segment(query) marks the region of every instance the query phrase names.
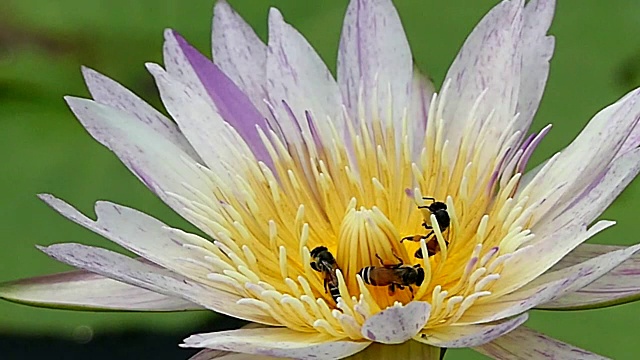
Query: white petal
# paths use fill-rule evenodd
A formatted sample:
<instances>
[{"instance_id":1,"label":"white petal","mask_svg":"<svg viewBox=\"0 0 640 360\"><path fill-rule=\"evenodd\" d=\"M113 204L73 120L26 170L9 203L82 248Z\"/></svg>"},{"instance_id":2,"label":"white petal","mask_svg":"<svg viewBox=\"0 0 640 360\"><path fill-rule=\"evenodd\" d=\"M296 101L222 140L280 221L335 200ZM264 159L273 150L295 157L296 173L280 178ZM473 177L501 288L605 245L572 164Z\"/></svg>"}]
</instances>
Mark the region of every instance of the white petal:
<instances>
[{"instance_id":1,"label":"white petal","mask_svg":"<svg viewBox=\"0 0 640 360\"><path fill-rule=\"evenodd\" d=\"M477 351L491 358L499 360L515 359L524 360L539 360L543 359L564 360L572 360L576 359L587 360L606 360L606 358L563 342L522 326L517 329L487 344L474 348Z\"/></svg>"},{"instance_id":2,"label":"white petal","mask_svg":"<svg viewBox=\"0 0 640 360\"><path fill-rule=\"evenodd\" d=\"M315 125L323 138L329 143L332 137L328 122L330 121L336 129L338 134L343 134L344 128L344 122L341 109L341 99L338 85L322 60L311 46L298 31L284 21L280 12L273 7L269 13L269 41L267 55L267 82L266 86L270 101L277 114L279 125L283 134L287 137L289 142L301 142L300 131L310 139L312 134L312 130L308 123L306 112L309 111Z\"/></svg>"},{"instance_id":3,"label":"white petal","mask_svg":"<svg viewBox=\"0 0 640 360\"><path fill-rule=\"evenodd\" d=\"M66 97L65 99L73 112L86 129L95 139L115 153L126 166L152 191L181 215L186 216L183 205L174 198L165 194L169 192L186 196L190 194L182 184L187 184L191 187L207 193L209 186L201 173L196 170L196 163L191 157L172 142L157 133L148 125L119 110L85 99Z\"/></svg>"},{"instance_id":4,"label":"white petal","mask_svg":"<svg viewBox=\"0 0 640 360\"><path fill-rule=\"evenodd\" d=\"M546 34L551 24L555 7L555 0L534 0L528 2L523 13L524 20L521 43L525 45L522 48L522 66L517 111L520 115L518 119L519 124L515 130L526 132L537 110L544 91L549 71L549 62L553 54L555 42L553 36L547 36Z\"/></svg>"},{"instance_id":5,"label":"white petal","mask_svg":"<svg viewBox=\"0 0 640 360\"><path fill-rule=\"evenodd\" d=\"M190 267L184 260L200 255L195 254L187 248L170 233L172 229L160 221L146 214L130 208L108 202L100 201L95 204L95 212L97 216L97 222L84 215L67 203L48 194L44 194L39 197L59 213L68 219L82 226L103 236L130 251L163 267L187 277L197 279L198 272L190 274ZM202 277L206 280L206 272Z\"/></svg>"},{"instance_id":6,"label":"white petal","mask_svg":"<svg viewBox=\"0 0 640 360\"><path fill-rule=\"evenodd\" d=\"M640 298L640 255L634 255L614 269L590 284L550 302L541 305L537 307L543 309L574 310L596 308L610 306L637 300ZM553 271L571 266L608 252L625 249L627 247L590 244L583 244L573 251L551 269Z\"/></svg>"},{"instance_id":7,"label":"white petal","mask_svg":"<svg viewBox=\"0 0 640 360\"><path fill-rule=\"evenodd\" d=\"M457 325L428 329L421 333L420 336L416 336L415 340L438 347L445 348L462 348L473 347L481 345L491 341L512 331L524 323L528 318L528 314L525 313L511 319L500 321L495 323L472 325Z\"/></svg>"},{"instance_id":8,"label":"white petal","mask_svg":"<svg viewBox=\"0 0 640 360\"><path fill-rule=\"evenodd\" d=\"M245 320L267 324L275 324L274 320L268 315L255 313L250 308L235 304L241 298L234 294L210 288L164 269L159 269L155 266L142 263L126 256L100 248L70 243L64 243L39 248L44 252L57 260L78 268L86 270L119 281L165 295L185 299L217 312Z\"/></svg>"},{"instance_id":9,"label":"white petal","mask_svg":"<svg viewBox=\"0 0 640 360\"><path fill-rule=\"evenodd\" d=\"M221 0L216 2L214 9L214 13L212 37L212 45L213 61L251 100L254 105L265 118L270 118L271 114L263 100L267 98L266 90L266 46L259 38L254 31L232 8L226 0Z\"/></svg>"},{"instance_id":10,"label":"white petal","mask_svg":"<svg viewBox=\"0 0 640 360\"><path fill-rule=\"evenodd\" d=\"M457 149L463 134L468 127L471 110L479 96L484 92L484 96L475 114L477 121L492 121L484 125L490 128L486 136L490 139L499 139L515 115L519 98L519 93L522 64L523 48L530 45L521 43L523 27L523 0L514 1L504 1L494 7L480 22L466 40L446 75L446 81L451 81L447 94L443 110L443 118L445 126L444 135L453 149ZM476 166L482 167L491 159L495 158L501 145L497 142L486 142L485 149L475 149L483 155ZM486 118L493 112L491 119Z\"/></svg>"},{"instance_id":11,"label":"white petal","mask_svg":"<svg viewBox=\"0 0 640 360\"><path fill-rule=\"evenodd\" d=\"M580 289L601 277L640 250L640 244L638 245L604 254L592 259L557 271L544 274L526 286L512 293L491 302L475 305L467 311L459 321L461 323L481 323L498 320L503 318L524 312L536 306L558 298L567 293Z\"/></svg>"},{"instance_id":12,"label":"white petal","mask_svg":"<svg viewBox=\"0 0 640 360\"><path fill-rule=\"evenodd\" d=\"M267 121L241 89L213 63L192 46L176 32L171 30L166 30L164 47L165 65L169 76L187 86L195 94L191 97L205 100L209 106L237 131L251 148L255 156L271 166L271 159L265 147L258 134L256 127L268 128ZM183 127L187 124L184 120L181 128L185 131ZM205 129L200 122L198 125ZM216 130L211 128L211 132Z\"/></svg>"},{"instance_id":13,"label":"white petal","mask_svg":"<svg viewBox=\"0 0 640 360\"><path fill-rule=\"evenodd\" d=\"M344 102L348 109L352 120L358 120L358 99L361 89L365 108L365 119L370 121L376 116L372 116L372 110L378 113L382 120L394 124L398 135L401 130L400 121L409 103L409 94L412 84L412 61L410 48L399 16L391 0L351 0L347 9L342 29L337 64L337 75ZM393 111L391 119L387 117L389 100L393 100ZM392 94L387 94L390 88Z\"/></svg>"},{"instance_id":14,"label":"white petal","mask_svg":"<svg viewBox=\"0 0 640 360\"><path fill-rule=\"evenodd\" d=\"M423 329L429 318L431 306L428 302L413 301L404 306L400 305L394 305L368 318L362 326L361 331L362 336L369 340L385 344L398 344L406 341L410 339Z\"/></svg>"},{"instance_id":15,"label":"white petal","mask_svg":"<svg viewBox=\"0 0 640 360\"><path fill-rule=\"evenodd\" d=\"M505 261L503 269L500 273L500 278L495 281L491 289L492 294L486 298L496 298L515 291L538 277L549 269L575 248L599 232L615 224L610 221L600 221L587 229L584 225L574 224L569 224L552 234L548 234L537 242L519 249L512 254L510 258Z\"/></svg>"},{"instance_id":16,"label":"white petal","mask_svg":"<svg viewBox=\"0 0 640 360\"><path fill-rule=\"evenodd\" d=\"M198 155L178 128L175 123L170 120L158 111L127 89L113 80L89 68L83 67L82 72L89 91L96 102L121 110L130 114L135 118L144 123L152 130L173 143L190 156L197 160L199 159Z\"/></svg>"},{"instance_id":17,"label":"white petal","mask_svg":"<svg viewBox=\"0 0 640 360\"><path fill-rule=\"evenodd\" d=\"M595 115L585 128L571 144L561 152L557 159L543 175L529 193L532 198L541 198L560 183L569 180L568 186L550 196L536 211L537 215L534 220L540 225L531 229L538 235L556 231L557 227L547 226L547 222L557 213L557 208L564 209L563 204L568 204L579 194L598 179L608 167L618 152L623 143L640 119L640 89L631 92L614 104L609 106Z\"/></svg>"},{"instance_id":18,"label":"white petal","mask_svg":"<svg viewBox=\"0 0 640 360\"><path fill-rule=\"evenodd\" d=\"M0 284L0 298L15 302L43 307L83 310L145 311L178 311L203 309L202 307L192 302L179 298L164 295L85 271L79 270L4 283Z\"/></svg>"},{"instance_id":19,"label":"white petal","mask_svg":"<svg viewBox=\"0 0 640 360\"><path fill-rule=\"evenodd\" d=\"M261 328L259 329L243 329L194 335L184 340L183 347L207 348L249 354L300 359L340 359L361 351L369 345L369 341L352 341L333 338L316 332L304 333L284 328Z\"/></svg>"},{"instance_id":20,"label":"white petal","mask_svg":"<svg viewBox=\"0 0 640 360\"><path fill-rule=\"evenodd\" d=\"M633 149L618 157L607 168L602 175L598 177L578 196L565 206L558 206L554 216L549 224L544 227L556 228L571 221L587 223L593 222L618 196L637 175L640 170L640 149Z\"/></svg>"}]
</instances>

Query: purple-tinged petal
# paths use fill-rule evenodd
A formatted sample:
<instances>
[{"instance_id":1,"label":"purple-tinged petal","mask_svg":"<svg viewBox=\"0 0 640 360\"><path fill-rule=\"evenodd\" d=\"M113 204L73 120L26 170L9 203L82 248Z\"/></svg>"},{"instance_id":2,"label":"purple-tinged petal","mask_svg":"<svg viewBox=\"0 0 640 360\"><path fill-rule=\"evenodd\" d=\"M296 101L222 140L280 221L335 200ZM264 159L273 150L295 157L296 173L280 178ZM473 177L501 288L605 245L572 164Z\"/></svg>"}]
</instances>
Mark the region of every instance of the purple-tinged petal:
<instances>
[{"instance_id":1,"label":"purple-tinged petal","mask_svg":"<svg viewBox=\"0 0 640 360\"><path fill-rule=\"evenodd\" d=\"M522 44L524 0L504 1L495 6L480 22L466 40L445 77L446 81L450 81L448 88L440 94L446 97L443 110L443 119L445 126L444 135L453 149L457 149L465 132L469 126L469 118L481 122L489 129L486 134L487 138L497 139L504 138L503 133L505 129L514 128L511 124L517 109L522 68L523 49L530 44ZM497 155L502 144L495 142L486 142L485 149L475 149L484 155L476 166L482 167ZM480 104L471 118L471 112L480 94L484 94ZM490 125L485 123L491 121ZM456 156L452 151L452 156Z\"/></svg>"},{"instance_id":2,"label":"purple-tinged petal","mask_svg":"<svg viewBox=\"0 0 640 360\"><path fill-rule=\"evenodd\" d=\"M260 328L258 329L243 329L193 335L183 341L182 347L206 348L248 354L301 359L341 359L361 351L369 345L369 341L353 341L335 338L316 332L305 333L284 328Z\"/></svg>"},{"instance_id":3,"label":"purple-tinged petal","mask_svg":"<svg viewBox=\"0 0 640 360\"><path fill-rule=\"evenodd\" d=\"M546 127L541 130L538 134L531 134L532 137L530 142L525 141L521 148L523 151L523 155L518 161L516 169L516 173L524 173L527 164L531 156L537 147L551 129L551 125L547 125Z\"/></svg>"},{"instance_id":4,"label":"purple-tinged petal","mask_svg":"<svg viewBox=\"0 0 640 360\"><path fill-rule=\"evenodd\" d=\"M372 112L377 112L383 122L394 125L397 135L402 131L401 121L404 112L409 106L412 83L412 61L410 48L399 16L391 0L351 0L347 9L343 25L337 62L337 76L344 102L348 109L351 120L358 121L358 101L361 93L367 122L373 120L378 116L372 116ZM387 118L389 100L393 100L393 111L392 118ZM409 119L409 121L422 121L419 119ZM377 109L372 107L377 103ZM398 135L396 140L401 141Z\"/></svg>"},{"instance_id":5,"label":"purple-tinged petal","mask_svg":"<svg viewBox=\"0 0 640 360\"><path fill-rule=\"evenodd\" d=\"M547 32L551 24L555 8L555 0L535 0L527 2L523 14L524 22L522 30L522 65L518 103L516 110L520 115L518 119L519 125L513 130L527 131L537 110L542 97L549 73L549 62L554 53L555 40L553 36L547 36Z\"/></svg>"},{"instance_id":6,"label":"purple-tinged petal","mask_svg":"<svg viewBox=\"0 0 640 360\"><path fill-rule=\"evenodd\" d=\"M302 35L290 25L285 22L280 12L273 7L269 13L269 37L266 68L267 72L267 91L271 104L275 110L279 127L289 143L298 143L312 138L312 132L307 121L307 111L311 114L314 121L315 128L325 144L330 144L333 137L330 126L334 127L338 135L342 135L345 129L341 106L341 98L338 85L320 57Z\"/></svg>"},{"instance_id":7,"label":"purple-tinged petal","mask_svg":"<svg viewBox=\"0 0 640 360\"><path fill-rule=\"evenodd\" d=\"M607 358L601 356L573 346L532 330L523 326L487 344L473 348L477 351L493 359L500 360L508 360L512 359L525 360L539 360L543 359L562 360L572 360L576 359L587 360L606 360Z\"/></svg>"},{"instance_id":8,"label":"purple-tinged petal","mask_svg":"<svg viewBox=\"0 0 640 360\"><path fill-rule=\"evenodd\" d=\"M87 67L82 67L82 73L90 93L94 100L98 103L106 105L130 114L134 118L146 124L149 128L168 140L172 142L195 160L199 159L198 155L178 128L175 123L170 120L136 95L115 81Z\"/></svg>"},{"instance_id":9,"label":"purple-tinged petal","mask_svg":"<svg viewBox=\"0 0 640 360\"><path fill-rule=\"evenodd\" d=\"M489 342L512 331L524 323L528 318L528 314L524 313L516 317L498 322L485 324L438 327L427 329L413 339L421 342L442 348L465 348L478 346Z\"/></svg>"},{"instance_id":10,"label":"purple-tinged petal","mask_svg":"<svg viewBox=\"0 0 640 360\"><path fill-rule=\"evenodd\" d=\"M544 274L526 286L514 292L489 302L475 305L462 316L459 323L481 323L494 321L521 313L541 304L557 299L566 294L582 288L596 280L636 253L640 248L640 244L631 247L607 253L578 264L556 271Z\"/></svg>"},{"instance_id":11,"label":"purple-tinged petal","mask_svg":"<svg viewBox=\"0 0 640 360\"><path fill-rule=\"evenodd\" d=\"M385 344L397 344L402 343L412 338L422 330L428 321L431 309L431 305L427 302L413 301L404 306L400 305L394 305L368 318L362 326L361 331L362 336L369 340Z\"/></svg>"},{"instance_id":12,"label":"purple-tinged petal","mask_svg":"<svg viewBox=\"0 0 640 360\"><path fill-rule=\"evenodd\" d=\"M191 194L184 185L185 184L204 193L208 193L209 185L203 174L197 170L196 162L191 157L175 144L156 132L146 123L133 119L131 115L110 107L85 99L66 97L65 99L73 112L85 128L95 139L115 153L122 162L151 190L178 213L187 218L189 217L182 204L172 196L167 195L167 192L187 196Z\"/></svg>"},{"instance_id":13,"label":"purple-tinged petal","mask_svg":"<svg viewBox=\"0 0 640 360\"><path fill-rule=\"evenodd\" d=\"M237 133L235 129L225 122L217 111L210 106L210 102L201 98L189 87L171 77L157 64L148 63L147 67L155 80L163 102L167 110L176 121L181 129L209 168L221 177L223 181L229 181L227 174L230 170L234 173L243 173L247 171L247 160L255 165L254 157L256 148L247 143L248 139ZM262 155L266 158L271 158L266 154ZM265 147L260 148L266 152Z\"/></svg>"},{"instance_id":14,"label":"purple-tinged petal","mask_svg":"<svg viewBox=\"0 0 640 360\"><path fill-rule=\"evenodd\" d=\"M121 254L100 248L71 243L63 243L40 248L43 252L57 260L72 266L98 274L106 277L168 296L181 298L200 305L208 309L227 315L250 321L273 325L277 323L268 315L261 313L256 313L250 308L235 303L241 296L211 288L181 276L165 269L160 269L156 266L140 262Z\"/></svg>"},{"instance_id":15,"label":"purple-tinged petal","mask_svg":"<svg viewBox=\"0 0 640 360\"><path fill-rule=\"evenodd\" d=\"M640 124L636 124L636 125L631 132L621 147L617 155L617 157L621 156L632 150L637 149L640 145Z\"/></svg>"},{"instance_id":16,"label":"purple-tinged petal","mask_svg":"<svg viewBox=\"0 0 640 360\"><path fill-rule=\"evenodd\" d=\"M426 126L428 119L428 114L435 88L432 81L427 76L423 75L417 67L414 67L413 74L408 116L408 135L411 136L413 158L417 159L424 146Z\"/></svg>"},{"instance_id":17,"label":"purple-tinged petal","mask_svg":"<svg viewBox=\"0 0 640 360\"><path fill-rule=\"evenodd\" d=\"M260 113L246 94L210 60L189 44L176 32L168 29L165 33L165 64L168 74L175 79L182 82L194 92L200 99L210 99L209 105L227 122L237 131L251 148L256 158L271 166L272 162L256 128L268 129L268 125L264 116Z\"/></svg>"},{"instance_id":18,"label":"purple-tinged petal","mask_svg":"<svg viewBox=\"0 0 640 360\"><path fill-rule=\"evenodd\" d=\"M636 254L611 271L585 287L569 293L553 301L540 305L537 309L558 310L578 310L605 307L640 300L640 255ZM590 244L583 244L570 253L550 271L569 267L608 252L625 249L623 246L614 246Z\"/></svg>"},{"instance_id":19,"label":"purple-tinged petal","mask_svg":"<svg viewBox=\"0 0 640 360\"><path fill-rule=\"evenodd\" d=\"M0 298L7 300L32 306L80 310L103 311L172 311L201 310L203 307L181 298L164 295L85 271L80 270L8 282L0 284Z\"/></svg>"},{"instance_id":20,"label":"purple-tinged petal","mask_svg":"<svg viewBox=\"0 0 640 360\"><path fill-rule=\"evenodd\" d=\"M596 181L610 165L631 131L636 125L640 119L640 88L629 93L617 102L598 112L573 142L562 151L550 168L541 175L531 180L535 185L521 192L533 198L540 198L544 196L559 183L569 180L571 182L561 191L555 192L536 210L536 214L542 214L533 219L533 232L540 235L556 231L558 226L548 226L548 222L556 215L558 207L563 210L562 204L569 204L575 196L583 191Z\"/></svg>"},{"instance_id":21,"label":"purple-tinged petal","mask_svg":"<svg viewBox=\"0 0 640 360\"><path fill-rule=\"evenodd\" d=\"M229 77L249 98L265 119L270 117L270 113L264 101L267 97L266 88L266 46L255 33L253 29L233 10L226 0L222 0L215 2L214 13L212 37L212 45L213 61L225 75Z\"/></svg>"}]
</instances>

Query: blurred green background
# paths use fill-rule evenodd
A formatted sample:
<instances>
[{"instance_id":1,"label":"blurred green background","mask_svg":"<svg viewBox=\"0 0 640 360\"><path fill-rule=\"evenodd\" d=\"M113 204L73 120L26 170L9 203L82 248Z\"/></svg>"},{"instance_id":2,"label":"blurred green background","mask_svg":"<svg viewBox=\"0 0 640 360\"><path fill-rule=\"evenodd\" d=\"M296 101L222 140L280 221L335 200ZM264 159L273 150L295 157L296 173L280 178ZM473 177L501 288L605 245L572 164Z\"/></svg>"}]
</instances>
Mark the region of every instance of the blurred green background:
<instances>
[{"instance_id":1,"label":"blurred green background","mask_svg":"<svg viewBox=\"0 0 640 360\"><path fill-rule=\"evenodd\" d=\"M161 62L162 30L167 27L175 28L206 54L210 54L210 26L213 0L167 0L3 0L0 4L0 153L4 154L0 187L2 194L0 205L0 281L44 274L68 269L35 250L34 245L70 241L110 247L109 242L63 219L38 200L35 195L41 192L51 192L91 214L94 200L106 199L146 211L178 227L189 228L187 224L170 211L130 175L114 156L88 136L65 106L61 96L68 94L87 96L78 68L82 63L116 79L158 107L159 101L152 81L142 65L145 61ZM536 131L548 123L555 124L532 161L537 163L566 145L580 130L595 112L640 84L640 2L633 0L600 1L596 0L560 1L551 31L556 37L556 49L547 90L533 127ZM88 329L97 335L128 329L164 331L179 334L178 339L203 326L214 315L204 312L165 314L95 313L40 309L0 301L0 334L53 335L72 339ZM449 65L466 36L481 17L496 1L454 1L396 0L418 66L440 84ZM528 325L562 340L616 359L631 359L638 350L637 333L640 323L639 303L601 310L562 313L534 312ZM334 71L340 29L347 0L299 1L230 0L232 4L264 39L267 31L266 20L269 6L278 6L287 20L303 33ZM618 220L618 225L593 239L596 243L629 244L640 241L637 235L640 183L636 181L602 217ZM447 359L479 359L483 357L466 350L447 353Z\"/></svg>"}]
</instances>

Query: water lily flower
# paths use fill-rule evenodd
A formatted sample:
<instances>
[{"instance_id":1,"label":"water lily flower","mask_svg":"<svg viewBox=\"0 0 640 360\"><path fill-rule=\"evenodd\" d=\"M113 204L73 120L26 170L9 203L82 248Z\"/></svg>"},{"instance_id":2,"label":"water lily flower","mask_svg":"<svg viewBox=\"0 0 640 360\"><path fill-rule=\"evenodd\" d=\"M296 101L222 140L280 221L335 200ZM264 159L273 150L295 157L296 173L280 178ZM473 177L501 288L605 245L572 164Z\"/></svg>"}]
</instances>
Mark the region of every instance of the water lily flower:
<instances>
[{"instance_id":1,"label":"water lily flower","mask_svg":"<svg viewBox=\"0 0 640 360\"><path fill-rule=\"evenodd\" d=\"M529 134L529 128L543 94L555 41L547 33L555 7L554 0L515 0L499 2L476 26L450 67L439 93L415 67L399 16L390 0L351 0L343 24L335 79L309 43L272 8L269 14L269 37L266 45L224 0L215 5L213 28L213 61L202 55L173 30L165 31L164 66L147 64L172 121L120 85L91 69L82 70L93 99L65 98L90 135L109 149L156 195L203 232L205 237L173 228L137 210L104 201L95 203L96 221L49 194L40 197L58 213L139 255L136 259L100 248L70 242L40 248L45 254L82 270L0 285L1 298L40 306L147 311L207 309L258 324L254 327L189 336L181 346L202 349L196 359L272 356L305 359L374 358L438 359L446 348L471 347L495 359L520 358L600 358L522 326L529 310L591 308L636 300L640 293L637 259L630 258L640 246L618 247L582 244L614 222L595 220L637 174L640 168L640 92L636 89L596 114L571 144L528 172L528 159L551 127ZM322 245L334 256L335 268L319 271L312 251ZM432 203L447 207L440 213L433 212ZM373 265L377 277L362 269ZM420 278L401 277L412 271Z\"/></svg>"}]
</instances>

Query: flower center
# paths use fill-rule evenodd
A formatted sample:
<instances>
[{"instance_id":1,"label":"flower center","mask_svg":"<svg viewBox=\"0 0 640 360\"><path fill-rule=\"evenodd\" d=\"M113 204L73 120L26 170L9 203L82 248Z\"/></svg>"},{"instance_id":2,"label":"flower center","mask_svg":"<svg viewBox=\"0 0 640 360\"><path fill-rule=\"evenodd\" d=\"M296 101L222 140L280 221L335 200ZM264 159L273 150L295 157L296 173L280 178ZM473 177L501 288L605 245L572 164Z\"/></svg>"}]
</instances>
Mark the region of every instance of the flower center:
<instances>
[{"instance_id":1,"label":"flower center","mask_svg":"<svg viewBox=\"0 0 640 360\"><path fill-rule=\"evenodd\" d=\"M203 268L199 280L238 294L240 304L269 316L282 325L301 331L317 331L333 336L363 338L359 331L366 318L397 302L405 304L413 300L427 301L432 305L428 326L455 323L474 304L502 294L508 286L495 290L505 263L511 253L530 240L533 210L543 199L529 200L527 187L518 190L521 169L531 151L529 147L513 150L519 134L493 143L483 140L492 119L477 119L473 109L469 117L476 124L464 129L459 149L451 149L443 134L442 104L446 96L446 84L442 96L432 99L421 155L412 154L405 118L401 132L391 122L346 119L345 128L338 132L331 121L315 122L310 111L306 120L314 131L302 134L306 141L292 145L272 131L260 134L273 160L273 168L258 162L247 151L235 168L246 166L246 173L236 177L233 187L205 167L199 169L212 183L212 195L195 192L193 199L181 199L192 214L190 220L215 239L214 245L183 239L197 252L190 261ZM349 135L346 142L339 141L342 130ZM382 118L373 112L374 119Z\"/></svg>"},{"instance_id":2,"label":"flower center","mask_svg":"<svg viewBox=\"0 0 640 360\"><path fill-rule=\"evenodd\" d=\"M362 207L358 210L352 207L347 210L340 229L337 251L337 261L340 265L348 288L353 291L358 289L357 274L366 267L373 266L372 271L367 273L371 278L362 279L368 284L369 291L381 307L391 306L395 301L406 303L412 299L410 286L416 284L403 284L400 269L393 269L390 265L408 264L410 268L413 263L404 246L400 245L398 232L386 216L377 208L367 209ZM396 284L400 284L404 289L398 289ZM383 277L376 281L374 277ZM383 272L380 276L374 275Z\"/></svg>"}]
</instances>

